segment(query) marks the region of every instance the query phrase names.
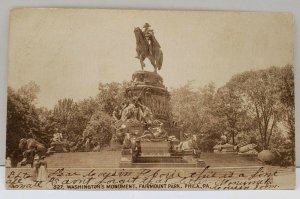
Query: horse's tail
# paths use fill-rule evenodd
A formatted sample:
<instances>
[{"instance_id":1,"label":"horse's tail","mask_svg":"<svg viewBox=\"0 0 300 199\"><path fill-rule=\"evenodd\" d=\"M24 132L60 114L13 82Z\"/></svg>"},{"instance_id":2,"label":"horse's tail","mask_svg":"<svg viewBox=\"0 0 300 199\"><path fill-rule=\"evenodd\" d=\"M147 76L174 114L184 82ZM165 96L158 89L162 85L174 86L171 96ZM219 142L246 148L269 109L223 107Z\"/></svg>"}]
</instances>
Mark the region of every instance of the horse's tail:
<instances>
[{"instance_id":1,"label":"horse's tail","mask_svg":"<svg viewBox=\"0 0 300 199\"><path fill-rule=\"evenodd\" d=\"M162 66L163 60L163 52L161 51L159 58L157 61L157 65L159 71L160 70Z\"/></svg>"},{"instance_id":2,"label":"horse's tail","mask_svg":"<svg viewBox=\"0 0 300 199\"><path fill-rule=\"evenodd\" d=\"M177 147L179 150L182 149L183 144L182 140L178 145Z\"/></svg>"}]
</instances>

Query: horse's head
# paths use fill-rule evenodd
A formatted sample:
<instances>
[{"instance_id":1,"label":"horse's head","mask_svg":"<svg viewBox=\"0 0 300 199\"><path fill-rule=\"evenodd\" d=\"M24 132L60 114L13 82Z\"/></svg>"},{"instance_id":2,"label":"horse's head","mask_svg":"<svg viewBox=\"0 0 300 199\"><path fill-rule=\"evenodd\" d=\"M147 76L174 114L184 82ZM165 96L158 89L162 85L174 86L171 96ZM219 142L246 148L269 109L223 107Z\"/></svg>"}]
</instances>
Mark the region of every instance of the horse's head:
<instances>
[{"instance_id":1,"label":"horse's head","mask_svg":"<svg viewBox=\"0 0 300 199\"><path fill-rule=\"evenodd\" d=\"M27 148L27 139L23 138L19 141L19 149L21 149L22 150Z\"/></svg>"},{"instance_id":2,"label":"horse's head","mask_svg":"<svg viewBox=\"0 0 300 199\"><path fill-rule=\"evenodd\" d=\"M134 33L137 40L139 40L143 39L144 40L143 32L142 31L139 27L135 27L134 29Z\"/></svg>"},{"instance_id":3,"label":"horse's head","mask_svg":"<svg viewBox=\"0 0 300 199\"><path fill-rule=\"evenodd\" d=\"M143 31L138 27L134 27L134 32L135 34L140 33Z\"/></svg>"}]
</instances>

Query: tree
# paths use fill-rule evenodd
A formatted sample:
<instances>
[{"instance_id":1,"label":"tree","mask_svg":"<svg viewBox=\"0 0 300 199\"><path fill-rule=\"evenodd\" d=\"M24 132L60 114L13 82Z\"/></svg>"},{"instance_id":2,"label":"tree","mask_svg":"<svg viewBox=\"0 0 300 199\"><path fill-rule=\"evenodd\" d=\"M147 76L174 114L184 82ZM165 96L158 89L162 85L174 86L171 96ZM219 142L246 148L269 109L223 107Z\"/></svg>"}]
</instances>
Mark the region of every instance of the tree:
<instances>
[{"instance_id":1,"label":"tree","mask_svg":"<svg viewBox=\"0 0 300 199\"><path fill-rule=\"evenodd\" d=\"M18 94L22 97L29 103L35 103L36 99L37 99L37 95L40 91L40 87L34 82L32 81L28 83L21 87L17 90L17 94Z\"/></svg>"},{"instance_id":2,"label":"tree","mask_svg":"<svg viewBox=\"0 0 300 199\"><path fill-rule=\"evenodd\" d=\"M278 83L279 91L279 96L282 107L282 115L283 123L287 129L287 135L285 141L276 146L276 150L281 154L279 159L280 165L286 166L295 164L295 99L294 76L294 67L291 65L287 65L281 69Z\"/></svg>"},{"instance_id":3,"label":"tree","mask_svg":"<svg viewBox=\"0 0 300 199\"><path fill-rule=\"evenodd\" d=\"M21 95L12 88L8 87L7 111L7 140L6 138L7 155L12 156L13 162L19 159L21 155L21 151L19 151L18 146L20 139L25 138L34 138L41 142L43 141L39 138L40 132L40 123L39 119L38 114L35 107L29 97L25 95Z\"/></svg>"},{"instance_id":4,"label":"tree","mask_svg":"<svg viewBox=\"0 0 300 199\"><path fill-rule=\"evenodd\" d=\"M53 133L57 130L65 134L63 135L70 141L77 141L76 139L81 136L92 116L96 111L100 110L99 104L97 103L95 99L90 97L90 98L82 100L78 102L74 102L73 99L69 99L67 98L59 100L52 110L49 110L45 108L40 108L39 114L42 125L42 130L51 138Z\"/></svg>"},{"instance_id":5,"label":"tree","mask_svg":"<svg viewBox=\"0 0 300 199\"><path fill-rule=\"evenodd\" d=\"M290 137L294 142L295 138L295 101L294 74L294 69L292 65L287 65L281 70L280 75L281 73L280 78L278 82L279 86L280 98L280 102L283 104L284 108L284 116L285 122L289 130L289 135Z\"/></svg>"},{"instance_id":6,"label":"tree","mask_svg":"<svg viewBox=\"0 0 300 199\"><path fill-rule=\"evenodd\" d=\"M276 127L281 115L281 110L279 104L280 103L279 99L277 83L280 72L279 67L272 67L265 70L251 71L245 72L241 74L236 75L230 80L229 84L239 91L244 104L248 107L248 112L254 119L255 124L258 128L261 140L262 148L267 149L269 148L270 140Z\"/></svg>"},{"instance_id":7,"label":"tree","mask_svg":"<svg viewBox=\"0 0 300 199\"><path fill-rule=\"evenodd\" d=\"M171 103L172 111L174 119L178 121L184 133L196 133L201 131L202 127L205 122L206 118L203 117L204 107L201 107L200 97L200 93L194 90L193 89L191 85L192 82L188 82L187 84L177 89L173 89L171 92Z\"/></svg>"},{"instance_id":8,"label":"tree","mask_svg":"<svg viewBox=\"0 0 300 199\"><path fill-rule=\"evenodd\" d=\"M215 100L213 111L215 116L220 118L219 121L223 123L223 129L229 133L232 139L232 144L235 145L235 139L236 135L240 132L249 130L251 125L250 124L251 121L247 114L247 112L244 106L243 105L243 101L241 97L235 89L229 84L223 87L219 88L216 95Z\"/></svg>"},{"instance_id":9,"label":"tree","mask_svg":"<svg viewBox=\"0 0 300 199\"><path fill-rule=\"evenodd\" d=\"M53 127L52 132L53 132L57 131L55 129L65 134L64 136L71 139L76 135L81 135L83 131L85 128L85 126L82 126L81 121L82 121L79 112L79 108L76 102L73 101L73 99L69 99L65 98L66 99L59 100L57 104L55 105L50 118L49 117L52 127Z\"/></svg>"},{"instance_id":10,"label":"tree","mask_svg":"<svg viewBox=\"0 0 300 199\"><path fill-rule=\"evenodd\" d=\"M83 133L83 137L91 137L93 140L93 142L99 142L97 143L101 146L109 145L110 141L112 137L112 134L114 130L113 125L113 120L111 116L110 116L106 113L102 111L98 111L94 113L87 125L86 128Z\"/></svg>"},{"instance_id":11,"label":"tree","mask_svg":"<svg viewBox=\"0 0 300 199\"><path fill-rule=\"evenodd\" d=\"M78 111L78 119L79 125L83 127L82 131L83 133L83 131L90 120L90 119L94 113L101 110L101 107L94 98L90 97L90 98L82 100L78 102L77 101Z\"/></svg>"},{"instance_id":12,"label":"tree","mask_svg":"<svg viewBox=\"0 0 300 199\"><path fill-rule=\"evenodd\" d=\"M199 144L202 150L208 151L212 150L213 146L217 143L217 139L220 137L219 124L218 118L212 114L212 108L214 103L215 93L215 87L213 83L207 85L202 88L196 90L192 88L192 82L188 82L187 84L177 89L171 90L171 104L173 119L177 120L184 134L195 134L201 137Z\"/></svg>"},{"instance_id":13,"label":"tree","mask_svg":"<svg viewBox=\"0 0 300 199\"><path fill-rule=\"evenodd\" d=\"M52 114L52 110L50 110L44 107L39 107L41 108L37 108L36 111L38 115L40 124L40 130L39 137L42 141L42 143L44 143L46 147L50 147L49 142L52 137L52 134L54 127L52 127L50 121L49 123Z\"/></svg>"},{"instance_id":14,"label":"tree","mask_svg":"<svg viewBox=\"0 0 300 199\"><path fill-rule=\"evenodd\" d=\"M101 110L109 114L110 115L112 115L115 108L121 105L122 101L123 103L125 99L125 90L128 84L128 82L125 82L121 83L114 82L110 83L105 83L107 84L100 83L98 87L99 91L99 93L97 96L96 100L101 108Z\"/></svg>"}]
</instances>

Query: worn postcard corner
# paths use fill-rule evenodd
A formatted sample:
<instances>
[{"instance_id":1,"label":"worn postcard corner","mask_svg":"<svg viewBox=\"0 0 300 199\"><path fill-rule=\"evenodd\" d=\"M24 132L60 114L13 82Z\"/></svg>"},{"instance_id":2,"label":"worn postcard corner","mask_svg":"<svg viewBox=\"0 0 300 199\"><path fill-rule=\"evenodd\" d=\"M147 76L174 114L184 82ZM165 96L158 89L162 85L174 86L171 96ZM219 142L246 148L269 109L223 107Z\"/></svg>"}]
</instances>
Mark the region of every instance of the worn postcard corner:
<instances>
[{"instance_id":1,"label":"worn postcard corner","mask_svg":"<svg viewBox=\"0 0 300 199\"><path fill-rule=\"evenodd\" d=\"M86 190L228 190L295 189L295 132L294 69L294 20L292 15L284 13L173 11L84 9L28 9L13 9L10 18L7 115L6 168L6 189L51 189Z\"/></svg>"}]
</instances>

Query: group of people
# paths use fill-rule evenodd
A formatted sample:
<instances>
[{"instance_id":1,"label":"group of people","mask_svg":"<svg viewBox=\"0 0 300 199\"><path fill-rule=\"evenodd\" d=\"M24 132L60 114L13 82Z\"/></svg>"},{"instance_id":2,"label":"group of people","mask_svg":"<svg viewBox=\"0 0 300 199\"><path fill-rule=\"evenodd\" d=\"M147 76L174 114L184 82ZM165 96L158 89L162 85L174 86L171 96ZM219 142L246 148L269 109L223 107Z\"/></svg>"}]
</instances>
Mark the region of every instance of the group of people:
<instances>
[{"instance_id":1,"label":"group of people","mask_svg":"<svg viewBox=\"0 0 300 199\"><path fill-rule=\"evenodd\" d=\"M40 156L36 154L34 158L33 164L32 167L32 180L35 181L39 182L43 182L47 181L48 176L47 167L47 163L44 156L38 157Z\"/></svg>"}]
</instances>

